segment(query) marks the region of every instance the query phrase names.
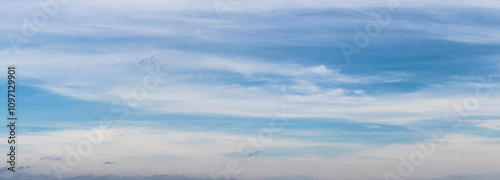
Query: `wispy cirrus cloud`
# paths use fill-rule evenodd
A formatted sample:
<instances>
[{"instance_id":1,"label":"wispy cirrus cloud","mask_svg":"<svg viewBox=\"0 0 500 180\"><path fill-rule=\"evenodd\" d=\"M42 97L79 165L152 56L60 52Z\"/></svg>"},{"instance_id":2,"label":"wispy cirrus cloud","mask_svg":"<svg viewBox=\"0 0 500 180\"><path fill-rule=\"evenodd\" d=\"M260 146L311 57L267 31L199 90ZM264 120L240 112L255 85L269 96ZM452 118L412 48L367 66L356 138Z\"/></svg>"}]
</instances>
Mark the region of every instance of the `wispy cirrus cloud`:
<instances>
[{"instance_id":1,"label":"wispy cirrus cloud","mask_svg":"<svg viewBox=\"0 0 500 180\"><path fill-rule=\"evenodd\" d=\"M81 139L80 129L96 125L85 116L86 110L113 116L109 105L121 97L132 111L126 118L116 122L121 126L113 133L106 135L104 141L69 178L148 179L175 178L179 179L206 178L208 171L225 168L228 161L237 159L246 170L237 177L243 179L332 179L332 173L339 179L381 179L384 172L398 166L397 155L415 150L414 140L428 138L429 128L449 128L450 123L443 120L443 113L451 109L457 115L459 108L476 96L478 87L492 96L479 99L479 107L463 118L461 129L449 134L449 141L438 141L439 150L420 167L413 178L420 179L452 179L456 177L485 178L496 173L495 151L498 147L499 67L497 24L499 4L492 0L468 1L400 1L404 7L402 12L391 17L391 21L363 51L354 55L352 63L347 63L338 47L341 42L353 43L366 23L376 20L373 13L385 10L388 1L309 0L245 1L221 21L213 7L213 1L99 1L71 2L60 9L59 15L14 53L9 38L0 39L0 65L18 64L20 89L27 98L24 107L29 111L23 141L26 159L20 159L25 174L2 177L7 179L36 178L51 178L49 162L65 162L65 145L73 145ZM253 164L244 162L245 155L237 152L238 145L261 128L268 126L269 111L285 105L291 117L295 118L282 134L276 135L275 141L257 154L263 160ZM0 23L0 33L22 33L23 18L31 18L40 8L37 1L3 2L6 11ZM163 80L141 101L127 104L133 90L144 86L143 78L152 72L135 67L151 55L155 60L154 73Z\"/></svg>"}]
</instances>

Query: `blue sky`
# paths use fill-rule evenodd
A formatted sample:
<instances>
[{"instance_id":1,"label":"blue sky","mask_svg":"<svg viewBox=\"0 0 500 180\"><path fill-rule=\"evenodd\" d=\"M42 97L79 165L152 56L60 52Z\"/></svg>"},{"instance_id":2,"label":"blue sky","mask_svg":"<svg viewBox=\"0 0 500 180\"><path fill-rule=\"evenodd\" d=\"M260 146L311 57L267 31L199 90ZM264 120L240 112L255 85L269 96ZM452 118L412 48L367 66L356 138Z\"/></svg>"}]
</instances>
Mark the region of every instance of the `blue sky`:
<instances>
[{"instance_id":1,"label":"blue sky","mask_svg":"<svg viewBox=\"0 0 500 180\"><path fill-rule=\"evenodd\" d=\"M170 1L149 0L144 2L128 1L59 1L52 14L45 10L43 4L56 1L29 1L20 2L2 1L0 28L0 66L16 64L18 68L20 129L19 171L15 175L6 171L0 173L3 179L35 178L54 179L54 162L68 166L68 146L73 148L86 139L85 131L98 130L102 122L112 122L112 130L103 132L102 141L74 167L62 176L67 179L176 179L208 179L211 172L224 172L228 163L237 161L242 172L231 174L231 178L263 180L272 179L387 179L383 174L392 172L406 179L438 180L451 179L493 179L498 176L498 151L500 147L499 81L500 3L492 0L467 1L461 0L430 1L390 0L383 1L313 0L237 1L220 17L213 5L223 1ZM352 55L348 61L339 45L344 42L354 46L358 28L365 32L365 25L378 22L373 13L391 12L391 20L385 25L378 24L380 32L370 38L370 43ZM431 140L435 129L443 130L446 136L432 140L437 150L425 155L423 164L414 163L414 172L407 176L399 171L400 157L410 158L413 152L420 152L421 141ZM386 5L392 2L400 2L401 12L393 13ZM47 22L35 24L33 18L45 13ZM260 137L267 130L272 130L272 139ZM259 146L248 145L250 139L256 138ZM30 25L36 27L35 33L25 30ZM12 37L21 37L21 41L12 41ZM275 126L284 127L277 132ZM5 142L0 147L7 149Z\"/></svg>"}]
</instances>

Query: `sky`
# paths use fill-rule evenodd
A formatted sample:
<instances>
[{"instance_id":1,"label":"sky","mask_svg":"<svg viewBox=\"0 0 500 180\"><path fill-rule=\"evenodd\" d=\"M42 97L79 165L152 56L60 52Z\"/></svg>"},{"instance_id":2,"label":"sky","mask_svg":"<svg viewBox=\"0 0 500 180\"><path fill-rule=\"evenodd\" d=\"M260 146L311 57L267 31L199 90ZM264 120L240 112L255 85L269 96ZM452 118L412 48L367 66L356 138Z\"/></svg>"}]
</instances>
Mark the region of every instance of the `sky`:
<instances>
[{"instance_id":1,"label":"sky","mask_svg":"<svg viewBox=\"0 0 500 180\"><path fill-rule=\"evenodd\" d=\"M500 141L500 60L500 2L492 0L468 1L464 0L422 1L402 0L186 0L181 1L167 0L90 0L84 1L52 0L0 1L0 68L16 65L18 128L17 172L7 171L8 163L1 165L0 179L80 180L93 179L120 180L193 179L304 180L388 180L415 179L419 180L494 179L498 177ZM0 143L1 152L8 153L7 137L9 130L5 127L0 129L5 139ZM8 88L6 75L0 88Z\"/></svg>"}]
</instances>

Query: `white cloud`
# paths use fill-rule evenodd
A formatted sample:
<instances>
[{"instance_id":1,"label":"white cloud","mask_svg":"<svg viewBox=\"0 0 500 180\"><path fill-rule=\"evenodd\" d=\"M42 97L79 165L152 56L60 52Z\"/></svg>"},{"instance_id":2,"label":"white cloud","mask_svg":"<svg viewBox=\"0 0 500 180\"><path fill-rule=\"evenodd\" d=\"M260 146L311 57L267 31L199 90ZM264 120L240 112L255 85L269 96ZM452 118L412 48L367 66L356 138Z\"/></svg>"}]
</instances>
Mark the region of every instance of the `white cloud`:
<instances>
[{"instance_id":1,"label":"white cloud","mask_svg":"<svg viewBox=\"0 0 500 180\"><path fill-rule=\"evenodd\" d=\"M276 176L291 176L298 175L315 177L321 179L332 179L332 170L336 178L349 179L378 179L387 171L397 172L399 164L398 156L407 158L412 151L419 150L418 145L408 144L396 144L385 146L378 146L359 144L333 143L316 143L287 139L277 138L270 144L266 145L267 148L282 148L292 151L302 148L308 148L321 146L326 150L334 150L338 148L353 148L358 149L345 154L341 154L331 157L318 156L278 157L268 156L260 157L258 161L246 162L245 158L231 157L225 157L224 154L238 151L238 145L246 140L247 136L224 133L206 132L189 132L170 129L157 130L153 128L135 127L116 128L113 133L104 135L104 140L100 145L94 146L91 155L83 157L83 163L76 168L74 172L67 175L86 175L90 173L94 175L119 174L125 176L175 173L175 174L199 177L206 177L210 171L224 170L227 162L233 160L238 161L245 172L237 176L238 178L253 179ZM439 177L478 174L487 174L498 173L495 168L499 166L497 149L500 149L499 139L471 136L460 134L448 134L448 141L436 143L436 152L426 157L423 165L415 167L414 178L429 179ZM75 148L77 143L86 138L77 130L40 133L28 133L23 136L24 149L22 155L21 164L34 167L23 171L29 174L46 174L52 170L50 165L53 161L64 163L66 154L65 145ZM64 157L60 160L39 160L46 156L55 157ZM117 162L111 166L104 166L103 162ZM274 171L265 171L271 167ZM473 168L469 163L474 163Z\"/></svg>"},{"instance_id":2,"label":"white cloud","mask_svg":"<svg viewBox=\"0 0 500 180\"><path fill-rule=\"evenodd\" d=\"M150 75L145 71L129 71L141 59L156 54L162 71L159 75L163 80L156 89L148 91L145 99L129 105L138 105L132 107L155 113L196 113L219 114L242 116L265 116L269 110L286 106L291 109L292 114L297 117L339 118L362 121L397 124L420 120L440 118L446 110L452 108L454 103L461 103L469 96L475 97L475 88L469 84L452 83L438 87L433 87L410 93L386 94L375 96L365 93L363 89L348 89L345 85L358 84L381 83L401 78L401 73L388 73L382 76L356 76L344 74L339 70L320 65L311 66L282 62L265 62L260 60L240 58L223 58L212 55L170 51L145 50L144 53L133 52L121 54L70 54L55 52L27 52L14 55L2 55L3 59L16 59L21 77L20 82L29 77L35 83L30 86L42 88L55 93L87 101L110 103L120 97L130 100L134 88L143 88L143 78ZM480 100L481 106L472 115L497 115L494 107L498 107L498 97L493 97ZM436 93L458 88L464 90L457 93ZM254 82L264 82L264 84L243 85ZM326 89L325 85L333 86Z\"/></svg>"},{"instance_id":3,"label":"white cloud","mask_svg":"<svg viewBox=\"0 0 500 180\"><path fill-rule=\"evenodd\" d=\"M477 127L490 129L498 131L500 131L500 120L476 120L472 121L467 121L477 125Z\"/></svg>"}]
</instances>

